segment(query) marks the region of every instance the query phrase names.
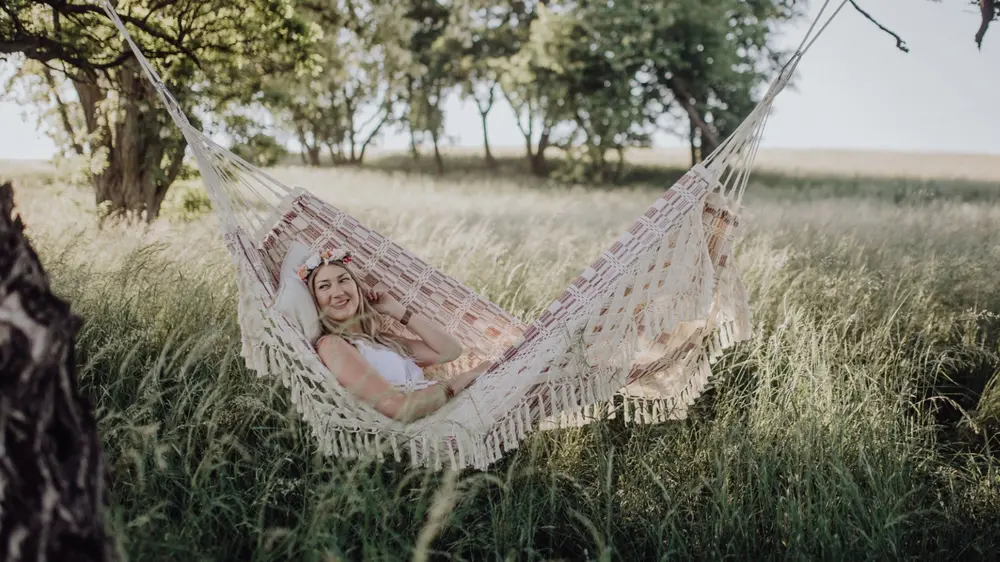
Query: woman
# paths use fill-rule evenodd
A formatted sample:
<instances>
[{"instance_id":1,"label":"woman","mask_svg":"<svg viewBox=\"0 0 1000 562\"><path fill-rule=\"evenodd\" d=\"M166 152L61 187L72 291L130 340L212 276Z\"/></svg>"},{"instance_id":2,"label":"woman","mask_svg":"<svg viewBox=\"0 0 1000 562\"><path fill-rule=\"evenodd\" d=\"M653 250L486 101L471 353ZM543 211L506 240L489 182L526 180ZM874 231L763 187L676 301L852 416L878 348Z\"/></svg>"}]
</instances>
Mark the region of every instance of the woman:
<instances>
[{"instance_id":1,"label":"woman","mask_svg":"<svg viewBox=\"0 0 1000 562\"><path fill-rule=\"evenodd\" d=\"M299 275L305 282L319 311L323 334L316 342L317 351L324 364L335 373L339 383L383 414L399 421L410 422L433 413L469 385L492 365L490 361L441 383L425 379L422 368L455 360L463 351L460 342L423 315L412 313L378 285L372 290L364 290L347 264L352 260L349 252L338 250L315 255L299 269ZM422 339L407 339L380 331L380 314L388 315L415 332Z\"/></svg>"}]
</instances>

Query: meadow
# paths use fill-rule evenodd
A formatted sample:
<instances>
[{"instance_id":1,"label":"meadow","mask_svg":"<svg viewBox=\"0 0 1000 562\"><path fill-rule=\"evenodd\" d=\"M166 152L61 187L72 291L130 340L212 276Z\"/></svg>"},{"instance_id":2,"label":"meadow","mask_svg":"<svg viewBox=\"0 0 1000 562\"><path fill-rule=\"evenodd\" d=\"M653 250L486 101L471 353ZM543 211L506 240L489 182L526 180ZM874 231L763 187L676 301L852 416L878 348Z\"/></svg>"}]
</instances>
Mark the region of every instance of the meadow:
<instances>
[{"instance_id":1,"label":"meadow","mask_svg":"<svg viewBox=\"0 0 1000 562\"><path fill-rule=\"evenodd\" d=\"M687 420L652 426L627 426L618 421L536 434L487 472L438 473L397 463L323 458L279 383L255 377L240 360L234 273L197 180L174 188L161 220L151 226L97 225L92 195L67 171L49 165L0 163L0 176L14 180L16 201L56 292L86 321L76 344L81 386L94 407L112 475L109 524L128 560L301 561L366 560L854 560L991 559L1000 544L1000 389L996 385L1000 362L1000 166L987 158L972 177L940 177L947 164L906 179L894 168L858 176L845 167L798 172L778 167L754 175L746 197L748 233L736 257L751 296L756 337L732 349L715 368L716 380ZM271 173L288 184L305 186L385 233L528 322L667 185L652 172L616 188L554 186L515 174L481 174L468 166L441 178L404 170L398 159L373 170L278 168Z\"/></svg>"}]
</instances>

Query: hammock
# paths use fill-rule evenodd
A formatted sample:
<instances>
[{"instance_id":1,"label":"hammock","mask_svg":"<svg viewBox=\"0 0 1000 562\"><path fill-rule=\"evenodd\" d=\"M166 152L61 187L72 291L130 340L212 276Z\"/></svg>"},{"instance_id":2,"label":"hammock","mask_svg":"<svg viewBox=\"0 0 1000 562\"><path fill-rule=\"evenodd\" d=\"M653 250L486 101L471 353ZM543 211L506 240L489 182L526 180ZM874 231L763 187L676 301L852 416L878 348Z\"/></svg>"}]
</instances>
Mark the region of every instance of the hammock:
<instances>
[{"instance_id":1,"label":"hammock","mask_svg":"<svg viewBox=\"0 0 1000 562\"><path fill-rule=\"evenodd\" d=\"M236 271L243 358L261 376L277 376L290 391L293 403L310 426L322 453L350 457L393 454L397 460L407 450L412 465L485 468L518 445L531 430L582 425L614 413L613 398L620 396L626 421L645 424L684 418L688 407L707 388L713 362L730 346L751 336L751 318L747 295L732 257L741 229L741 202L771 105L810 45L805 39L756 107L730 137L653 202L617 240L591 262L541 316L527 326L482 296L336 207L299 188L290 188L222 147L194 128L131 38L108 0L102 6L125 38L194 153ZM426 373L441 380L488 359L497 360L494 366L452 401L428 417L404 425L356 399L338 383L313 349L314 328L287 304L296 290L287 273L299 252L346 247L354 254L353 266L365 283L384 282L393 298L443 325L467 350L458 360ZM391 333L415 338L405 327L388 318L386 328Z\"/></svg>"}]
</instances>

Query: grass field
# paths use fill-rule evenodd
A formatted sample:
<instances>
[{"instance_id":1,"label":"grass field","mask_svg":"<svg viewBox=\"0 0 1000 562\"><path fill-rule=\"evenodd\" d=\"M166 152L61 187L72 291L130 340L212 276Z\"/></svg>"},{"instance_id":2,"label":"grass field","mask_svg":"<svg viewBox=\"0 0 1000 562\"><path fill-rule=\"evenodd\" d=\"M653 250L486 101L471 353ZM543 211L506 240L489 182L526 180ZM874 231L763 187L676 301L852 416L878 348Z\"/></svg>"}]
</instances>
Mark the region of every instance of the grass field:
<instances>
[{"instance_id":1,"label":"grass field","mask_svg":"<svg viewBox=\"0 0 1000 562\"><path fill-rule=\"evenodd\" d=\"M689 420L650 427L624 427L614 422L537 434L487 473L440 474L390 463L348 462L318 457L313 441L278 384L257 378L239 361L233 275L212 216L184 210L183 199L197 200L197 182L177 187L160 222L151 227L95 226L91 195L48 166L0 163L0 175L14 179L17 203L56 290L86 321L77 345L82 386L95 405L106 454L113 470L111 526L130 560L719 560L831 560L992 559L1000 543L1000 440L993 438L1000 420L1000 390L991 386L1000 365L1000 179L988 170L973 178L940 180L928 173L901 180L886 171L869 180L831 165L823 177L761 173L748 190L748 233L736 259L751 292L756 338L733 349L716 368L716 387L701 398ZM529 321L666 186L637 181L613 190L551 186L513 176L455 173L437 179L418 174L290 168L273 170L285 182L308 187L410 248L515 314Z\"/></svg>"}]
</instances>

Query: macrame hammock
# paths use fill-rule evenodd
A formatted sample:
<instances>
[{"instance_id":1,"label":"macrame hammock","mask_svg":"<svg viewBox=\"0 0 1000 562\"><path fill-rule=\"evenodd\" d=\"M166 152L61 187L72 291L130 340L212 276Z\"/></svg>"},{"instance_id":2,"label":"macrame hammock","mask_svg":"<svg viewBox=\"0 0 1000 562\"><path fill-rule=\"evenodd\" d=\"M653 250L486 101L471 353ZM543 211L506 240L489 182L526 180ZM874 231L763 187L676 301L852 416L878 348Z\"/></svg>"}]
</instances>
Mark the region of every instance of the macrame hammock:
<instances>
[{"instance_id":1,"label":"macrame hammock","mask_svg":"<svg viewBox=\"0 0 1000 562\"><path fill-rule=\"evenodd\" d=\"M619 395L626 421L645 424L685 418L687 408L707 388L712 365L726 348L752 335L748 297L732 257L741 228L741 203L773 99L786 86L799 60L844 5L845 1L807 43L830 0L826 2L797 50L756 107L734 133L651 204L620 237L592 262L538 318L528 326L464 285L341 210L301 188L290 188L222 147L193 127L128 33L108 0L102 6L125 38L193 151L237 273L243 358L258 375L279 377L325 453L348 457L408 453L412 465L485 468L519 445L531 430L582 425L615 413L614 398ZM344 247L354 254L352 266L365 283L383 282L399 302L439 323L460 341L466 351L458 360L426 372L430 378L445 379L488 358L497 363L466 390L434 414L406 425L383 415L342 387L315 352L310 331L291 309L280 304L290 292L307 290L289 271L291 254ZM386 331L407 337L417 337L403 326L387 318Z\"/></svg>"}]
</instances>

